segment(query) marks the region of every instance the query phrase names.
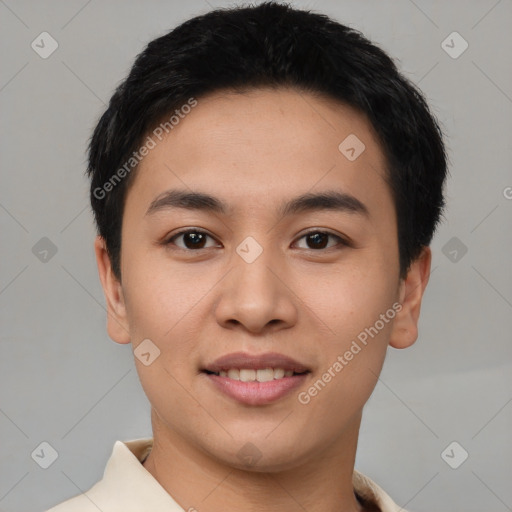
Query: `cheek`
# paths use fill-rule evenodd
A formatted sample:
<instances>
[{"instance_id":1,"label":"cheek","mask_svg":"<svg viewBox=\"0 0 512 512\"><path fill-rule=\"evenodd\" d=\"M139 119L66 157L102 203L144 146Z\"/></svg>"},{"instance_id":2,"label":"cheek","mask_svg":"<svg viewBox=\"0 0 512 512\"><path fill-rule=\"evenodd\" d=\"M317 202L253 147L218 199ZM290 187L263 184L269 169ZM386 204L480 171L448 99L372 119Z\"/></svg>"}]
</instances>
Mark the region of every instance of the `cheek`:
<instances>
[{"instance_id":1,"label":"cheek","mask_svg":"<svg viewBox=\"0 0 512 512\"><path fill-rule=\"evenodd\" d=\"M312 382L298 397L300 403L308 409L307 413L310 417L319 418L323 428L330 429L332 435L336 435L340 424L357 415L372 393L378 380L385 358L395 312L382 296L373 295L371 300L366 296L359 298L359 294L352 294L350 299L346 298L338 303L336 316L329 318L330 326L334 333L319 339L318 344L322 353L321 363ZM380 315L384 315L384 321Z\"/></svg>"},{"instance_id":2,"label":"cheek","mask_svg":"<svg viewBox=\"0 0 512 512\"><path fill-rule=\"evenodd\" d=\"M143 254L138 254L133 250L126 259L123 281L123 289L125 293L125 300L132 333L148 337L152 336L163 341L171 336L174 331L178 331L181 323L187 320L201 296L205 295L210 287L207 276L200 279L186 274L163 257L158 256L159 251L148 252Z\"/></svg>"},{"instance_id":3,"label":"cheek","mask_svg":"<svg viewBox=\"0 0 512 512\"><path fill-rule=\"evenodd\" d=\"M367 264L361 263L327 268L323 272L312 273L296 277L296 283L301 283L298 294L304 302L316 315L316 319L325 329L325 333L334 340L345 340L349 337L355 337L363 329L371 326L391 307L398 297L398 278L394 276L395 269L390 270L376 258L367 258L374 261Z\"/></svg>"},{"instance_id":4,"label":"cheek","mask_svg":"<svg viewBox=\"0 0 512 512\"><path fill-rule=\"evenodd\" d=\"M308 295L307 304L320 320L317 325L323 335L318 338L318 343L322 348L321 367L318 371L320 381L311 391L312 395L321 391L325 398L345 409L348 404L363 404L372 392L384 361L391 331L396 312L393 306L397 307L397 291L392 273L387 273L378 265L369 265L344 272L331 273L328 279L316 279L316 285ZM324 394L323 386L329 390Z\"/></svg>"},{"instance_id":5,"label":"cheek","mask_svg":"<svg viewBox=\"0 0 512 512\"><path fill-rule=\"evenodd\" d=\"M142 387L153 407L158 411L182 409L189 398L182 388L190 377L190 363L197 359L195 354L197 348L193 341L194 337L188 332L188 327L198 324L197 316L200 308L194 308L202 294L206 293L208 289L206 282L196 286L178 273L156 261L145 260L143 265L134 265L135 255L133 261L126 260L126 279L124 284L127 314L129 319L130 331L134 348L143 340L148 339L154 343L159 351L158 357L148 366L136 360L136 367ZM188 415L195 415L191 406Z\"/></svg>"}]
</instances>

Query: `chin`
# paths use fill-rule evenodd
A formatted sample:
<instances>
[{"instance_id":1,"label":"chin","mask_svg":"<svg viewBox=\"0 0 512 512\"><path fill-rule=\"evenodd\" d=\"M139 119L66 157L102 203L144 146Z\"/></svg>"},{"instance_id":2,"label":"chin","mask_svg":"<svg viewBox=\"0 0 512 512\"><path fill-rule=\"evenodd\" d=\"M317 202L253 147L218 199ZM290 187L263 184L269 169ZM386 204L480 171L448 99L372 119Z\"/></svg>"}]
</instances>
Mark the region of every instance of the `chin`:
<instances>
[{"instance_id":1,"label":"chin","mask_svg":"<svg viewBox=\"0 0 512 512\"><path fill-rule=\"evenodd\" d=\"M239 470L263 473L275 473L292 469L307 461L309 452L314 452L314 449L309 450L298 442L293 442L289 436L286 442L281 439L270 440L261 435L252 437L247 435L243 438L236 438L225 447L225 451L221 452L218 449L210 451L210 454L220 462L225 465ZM301 446L301 451L297 453L297 446ZM233 446L237 448L233 452Z\"/></svg>"}]
</instances>

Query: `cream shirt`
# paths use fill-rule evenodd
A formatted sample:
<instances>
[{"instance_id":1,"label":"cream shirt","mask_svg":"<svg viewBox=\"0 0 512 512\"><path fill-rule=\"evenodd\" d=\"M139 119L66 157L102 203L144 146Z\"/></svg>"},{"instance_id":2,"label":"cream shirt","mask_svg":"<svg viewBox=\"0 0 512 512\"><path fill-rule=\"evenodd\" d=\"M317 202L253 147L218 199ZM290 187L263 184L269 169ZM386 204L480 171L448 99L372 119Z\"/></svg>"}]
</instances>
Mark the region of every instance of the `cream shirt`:
<instances>
[{"instance_id":1,"label":"cream shirt","mask_svg":"<svg viewBox=\"0 0 512 512\"><path fill-rule=\"evenodd\" d=\"M142 463L151 450L153 443L153 438L145 438L124 442L116 441L110 458L107 463L102 479L86 492L62 503L45 512L186 512L173 499L151 474L145 469ZM354 470L353 479L354 490L361 499L374 505L382 512L407 512L395 504L387 494L376 484L362 474ZM195 511L191 507L190 512Z\"/></svg>"}]
</instances>

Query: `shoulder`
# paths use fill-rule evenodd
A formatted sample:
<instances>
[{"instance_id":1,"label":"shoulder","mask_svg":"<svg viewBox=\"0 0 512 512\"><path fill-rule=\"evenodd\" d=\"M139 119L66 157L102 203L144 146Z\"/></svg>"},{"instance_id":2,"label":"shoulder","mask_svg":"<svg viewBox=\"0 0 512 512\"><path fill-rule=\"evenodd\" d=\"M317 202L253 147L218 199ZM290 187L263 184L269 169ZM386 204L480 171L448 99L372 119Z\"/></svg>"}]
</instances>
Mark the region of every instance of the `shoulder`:
<instances>
[{"instance_id":1,"label":"shoulder","mask_svg":"<svg viewBox=\"0 0 512 512\"><path fill-rule=\"evenodd\" d=\"M111 455L106 465L102 478L86 491L47 510L45 512L126 512L133 510L142 510L146 499L154 494L159 485L143 467L141 461L152 447L152 438L142 438L129 441L116 441L113 447Z\"/></svg>"}]
</instances>

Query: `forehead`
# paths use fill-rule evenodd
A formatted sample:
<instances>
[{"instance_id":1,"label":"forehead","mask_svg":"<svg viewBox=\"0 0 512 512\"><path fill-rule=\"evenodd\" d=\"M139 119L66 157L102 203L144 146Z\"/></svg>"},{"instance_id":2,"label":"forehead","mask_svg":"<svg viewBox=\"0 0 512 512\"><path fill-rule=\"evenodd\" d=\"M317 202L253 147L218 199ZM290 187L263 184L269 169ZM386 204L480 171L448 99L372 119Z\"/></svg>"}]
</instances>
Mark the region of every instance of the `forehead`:
<instances>
[{"instance_id":1,"label":"forehead","mask_svg":"<svg viewBox=\"0 0 512 512\"><path fill-rule=\"evenodd\" d=\"M223 91L197 99L197 105L159 138L150 132L155 144L139 165L126 201L147 204L168 188L177 187L205 191L222 198L230 198L227 202L235 209L251 209L262 207L262 197L267 205L272 202L282 204L283 197L324 188L337 188L343 192L375 202L383 200L382 195L390 195L384 179L386 166L385 158L371 124L360 112L339 102L292 89L256 89L243 94Z\"/></svg>"}]
</instances>

